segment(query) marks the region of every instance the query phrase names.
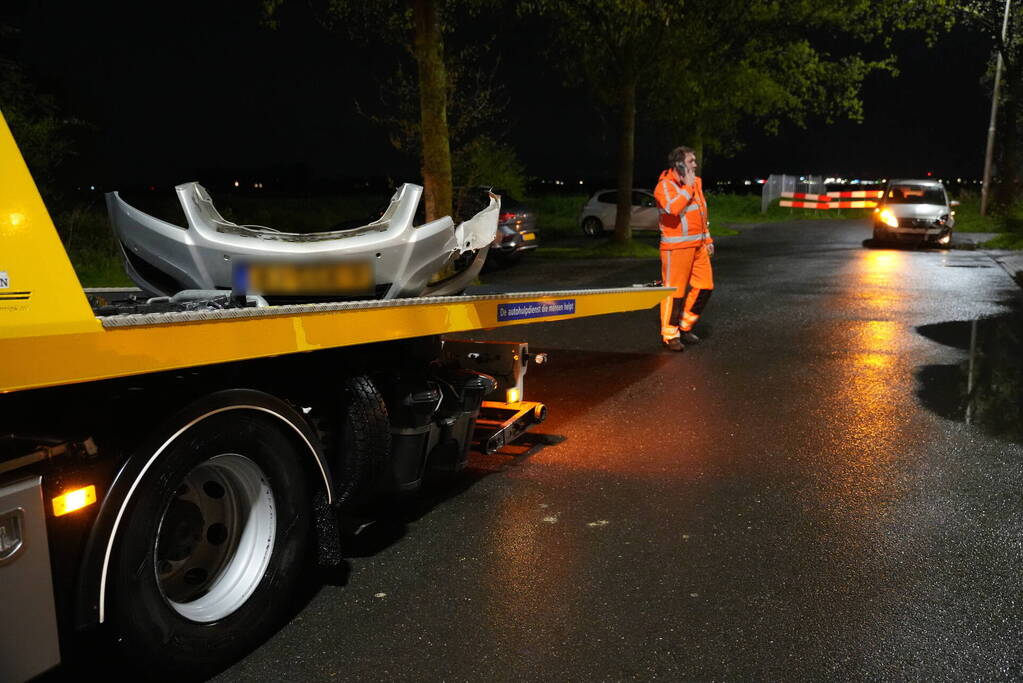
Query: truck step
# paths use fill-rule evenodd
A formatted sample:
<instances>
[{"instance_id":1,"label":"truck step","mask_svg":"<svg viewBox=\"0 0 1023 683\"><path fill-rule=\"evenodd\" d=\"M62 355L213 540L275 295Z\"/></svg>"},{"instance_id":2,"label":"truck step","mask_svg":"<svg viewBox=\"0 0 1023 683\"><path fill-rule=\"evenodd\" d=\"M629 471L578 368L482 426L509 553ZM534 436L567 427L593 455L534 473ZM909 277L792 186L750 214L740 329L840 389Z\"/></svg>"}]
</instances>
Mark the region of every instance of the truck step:
<instances>
[{"instance_id":1,"label":"truck step","mask_svg":"<svg viewBox=\"0 0 1023 683\"><path fill-rule=\"evenodd\" d=\"M512 403L484 401L477 419L474 437L474 444L479 451L490 454L513 442L535 424L540 424L546 419L547 411L545 404L537 402L523 401Z\"/></svg>"}]
</instances>

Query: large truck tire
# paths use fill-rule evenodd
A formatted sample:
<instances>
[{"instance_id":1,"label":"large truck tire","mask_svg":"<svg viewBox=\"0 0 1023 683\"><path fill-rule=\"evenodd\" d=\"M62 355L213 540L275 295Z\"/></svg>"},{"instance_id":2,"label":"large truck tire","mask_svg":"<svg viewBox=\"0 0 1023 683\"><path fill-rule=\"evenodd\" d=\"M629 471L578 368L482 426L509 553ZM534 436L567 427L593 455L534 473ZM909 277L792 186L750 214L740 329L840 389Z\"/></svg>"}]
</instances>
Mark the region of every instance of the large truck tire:
<instances>
[{"instance_id":1,"label":"large truck tire","mask_svg":"<svg viewBox=\"0 0 1023 683\"><path fill-rule=\"evenodd\" d=\"M351 507L363 504L371 499L390 460L391 440L390 426L387 408L383 397L371 379L365 376L349 377L344 383L340 411L334 432L331 468L335 475L335 492L337 501L344 506Z\"/></svg>"},{"instance_id":2,"label":"large truck tire","mask_svg":"<svg viewBox=\"0 0 1023 683\"><path fill-rule=\"evenodd\" d=\"M278 628L293 610L292 598L310 564L308 560L311 491L300 452L286 425L278 418L256 410L234 409L214 414L194 424L172 442L146 472L125 511L109 570L108 620L114 632L116 647L153 677L177 679L209 675L246 654Z\"/></svg>"}]
</instances>

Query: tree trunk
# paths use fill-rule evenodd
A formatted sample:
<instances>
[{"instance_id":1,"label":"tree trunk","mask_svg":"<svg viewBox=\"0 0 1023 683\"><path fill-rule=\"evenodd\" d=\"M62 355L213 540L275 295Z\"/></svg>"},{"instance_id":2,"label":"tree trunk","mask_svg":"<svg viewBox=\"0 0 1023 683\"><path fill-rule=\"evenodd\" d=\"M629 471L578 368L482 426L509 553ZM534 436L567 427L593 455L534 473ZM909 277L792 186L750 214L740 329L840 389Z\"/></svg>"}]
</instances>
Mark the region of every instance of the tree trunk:
<instances>
[{"instance_id":1,"label":"tree trunk","mask_svg":"<svg viewBox=\"0 0 1023 683\"><path fill-rule=\"evenodd\" d=\"M706 161L704 151L704 143L702 134L698 128L694 128L689 134L689 142L685 143L693 148L695 152L696 160L698 164L696 175L703 177L706 169Z\"/></svg>"},{"instance_id":2,"label":"tree trunk","mask_svg":"<svg viewBox=\"0 0 1023 683\"><path fill-rule=\"evenodd\" d=\"M1019 107L1016 94L1011 87L1007 87L1008 95L1003 101L1001 116L1002 124L1001 152L998 167L999 182L995 191L995 204L1002 210L1008 213L1016 200L1019 187L1019 160L1018 148L1020 141L1017 129L1019 114ZM1006 86L1010 84L1007 79Z\"/></svg>"},{"instance_id":3,"label":"tree trunk","mask_svg":"<svg viewBox=\"0 0 1023 683\"><path fill-rule=\"evenodd\" d=\"M633 189L636 102L636 80L629 80L622 89L622 100L621 121L618 162L618 198L615 227L613 241L623 245L631 240L632 187Z\"/></svg>"},{"instance_id":4,"label":"tree trunk","mask_svg":"<svg viewBox=\"0 0 1023 683\"><path fill-rule=\"evenodd\" d=\"M420 118L422 145L422 171L424 186L426 217L428 221L452 214L452 177L450 144L446 110L447 100L447 78L443 55L443 39L440 28L436 0L412 0L414 20L414 46L418 69L418 83L420 99Z\"/></svg>"}]
</instances>

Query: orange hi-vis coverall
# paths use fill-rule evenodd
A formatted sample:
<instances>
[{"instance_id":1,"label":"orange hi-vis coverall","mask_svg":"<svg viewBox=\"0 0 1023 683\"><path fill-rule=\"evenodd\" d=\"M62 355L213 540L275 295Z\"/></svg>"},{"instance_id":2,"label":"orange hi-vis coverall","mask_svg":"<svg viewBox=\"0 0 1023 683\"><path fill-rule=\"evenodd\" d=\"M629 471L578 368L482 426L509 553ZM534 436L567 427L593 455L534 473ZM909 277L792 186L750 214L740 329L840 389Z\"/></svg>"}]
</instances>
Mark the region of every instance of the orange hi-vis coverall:
<instances>
[{"instance_id":1,"label":"orange hi-vis coverall","mask_svg":"<svg viewBox=\"0 0 1023 683\"><path fill-rule=\"evenodd\" d=\"M697 321L711 295L714 286L708 248L712 241L708 227L707 207L700 178L696 176L694 185L685 185L674 168L662 171L654 192L659 208L659 222L661 234L660 248L663 286L677 288L673 294L660 303L661 336L665 342L680 335L680 330L688 332ZM686 295L687 284L690 290Z\"/></svg>"}]
</instances>

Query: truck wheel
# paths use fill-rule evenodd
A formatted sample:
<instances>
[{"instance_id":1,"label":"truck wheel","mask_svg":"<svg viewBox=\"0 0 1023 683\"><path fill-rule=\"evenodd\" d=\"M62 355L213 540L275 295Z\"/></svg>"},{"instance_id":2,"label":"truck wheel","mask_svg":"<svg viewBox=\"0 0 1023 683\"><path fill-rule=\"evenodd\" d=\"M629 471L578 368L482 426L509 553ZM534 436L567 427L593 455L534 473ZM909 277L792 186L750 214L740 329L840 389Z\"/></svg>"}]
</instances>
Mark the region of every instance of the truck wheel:
<instances>
[{"instance_id":1,"label":"truck wheel","mask_svg":"<svg viewBox=\"0 0 1023 683\"><path fill-rule=\"evenodd\" d=\"M340 414L334 428L331 469L335 474L335 495L339 502L350 507L365 503L374 492L390 459L391 439L389 419L386 405L379 391L371 379L365 376L349 377L344 384Z\"/></svg>"},{"instance_id":2,"label":"truck wheel","mask_svg":"<svg viewBox=\"0 0 1023 683\"><path fill-rule=\"evenodd\" d=\"M124 515L124 529L118 536L110 570L109 620L124 654L157 676L208 675L222 665L238 659L275 630L292 609L292 596L305 571L310 522L308 485L296 445L272 418L251 410L238 409L215 414L195 424L168 446L142 479Z\"/></svg>"}]
</instances>

